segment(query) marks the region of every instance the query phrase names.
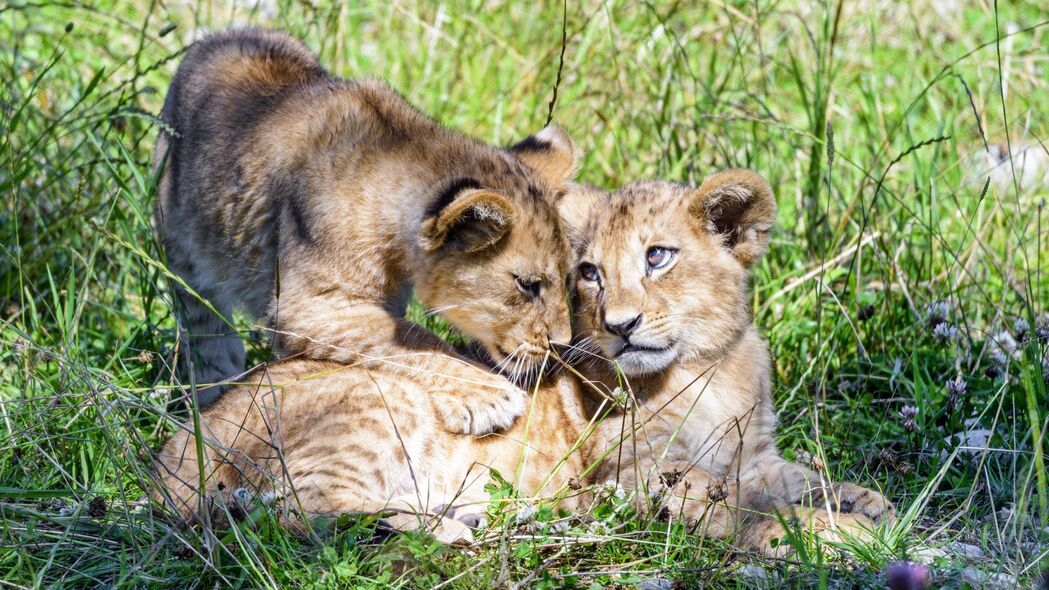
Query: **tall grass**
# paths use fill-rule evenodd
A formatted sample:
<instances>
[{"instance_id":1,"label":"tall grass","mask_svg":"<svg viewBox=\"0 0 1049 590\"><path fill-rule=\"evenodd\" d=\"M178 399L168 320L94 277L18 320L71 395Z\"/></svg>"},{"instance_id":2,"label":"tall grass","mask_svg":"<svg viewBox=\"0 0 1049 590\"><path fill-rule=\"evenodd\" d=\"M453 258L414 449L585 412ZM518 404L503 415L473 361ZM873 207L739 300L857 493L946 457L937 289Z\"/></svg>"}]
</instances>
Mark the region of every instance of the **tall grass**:
<instances>
[{"instance_id":1,"label":"tall grass","mask_svg":"<svg viewBox=\"0 0 1049 590\"><path fill-rule=\"evenodd\" d=\"M727 2L723 3L419 1L200 3L106 0L96 3L11 3L0 5L0 399L0 583L17 587L106 585L308 587L632 585L657 578L712 586L878 584L884 564L905 557L933 562L935 579L952 583L1029 582L1046 566L1049 491L1044 468L1049 285L1042 273L1047 253L1049 11L1038 2ZM651 176L696 182L715 169L747 165L771 179L782 209L775 240L754 281L754 312L773 349L781 447L789 458L810 461L831 476L880 487L906 516L874 545L852 544L826 558L822 550L803 551L788 562L766 562L676 527L629 518L611 506L608 530L518 531L512 515L492 514L499 542L466 550L439 546L422 534L380 539L369 521L348 518L314 541L289 536L265 516L228 530L181 530L142 501L152 482L150 457L171 430L170 400L186 393L171 371L177 341L168 273L148 222L155 183L149 162L163 93L185 46L207 29L247 23L282 28L303 38L339 76L382 76L433 117L486 140L505 145L541 127L549 116L567 128L584 152L580 178L608 188ZM262 338L250 343L254 362L269 358ZM965 392L950 392L947 380L963 379Z\"/></svg>"}]
</instances>

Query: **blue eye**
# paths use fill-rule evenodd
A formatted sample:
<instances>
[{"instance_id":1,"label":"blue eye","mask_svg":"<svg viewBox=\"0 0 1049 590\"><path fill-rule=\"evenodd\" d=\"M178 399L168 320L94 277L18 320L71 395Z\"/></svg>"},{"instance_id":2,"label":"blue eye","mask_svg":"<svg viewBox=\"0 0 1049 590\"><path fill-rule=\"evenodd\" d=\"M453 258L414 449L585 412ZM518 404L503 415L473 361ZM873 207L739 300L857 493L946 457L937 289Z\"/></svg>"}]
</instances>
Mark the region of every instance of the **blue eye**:
<instances>
[{"instance_id":1,"label":"blue eye","mask_svg":"<svg viewBox=\"0 0 1049 590\"><path fill-rule=\"evenodd\" d=\"M674 257L676 251L669 248L656 246L648 249L646 256L647 265L650 270L655 270L663 268L670 264Z\"/></svg>"}]
</instances>

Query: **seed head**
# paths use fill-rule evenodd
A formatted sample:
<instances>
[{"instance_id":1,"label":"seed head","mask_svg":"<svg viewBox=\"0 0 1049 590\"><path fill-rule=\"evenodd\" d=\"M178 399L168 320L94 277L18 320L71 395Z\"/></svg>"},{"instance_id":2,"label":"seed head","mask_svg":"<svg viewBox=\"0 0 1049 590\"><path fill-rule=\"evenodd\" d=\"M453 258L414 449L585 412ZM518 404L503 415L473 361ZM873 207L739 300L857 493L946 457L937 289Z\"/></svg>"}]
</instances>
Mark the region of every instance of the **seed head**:
<instances>
[{"instance_id":1,"label":"seed head","mask_svg":"<svg viewBox=\"0 0 1049 590\"><path fill-rule=\"evenodd\" d=\"M728 497L728 490L727 483L723 480L715 480L710 483L707 488L707 493L708 499L712 502L719 502Z\"/></svg>"},{"instance_id":2,"label":"seed head","mask_svg":"<svg viewBox=\"0 0 1049 590\"><path fill-rule=\"evenodd\" d=\"M632 399L628 392L621 387L616 387L612 392L611 396L613 401L618 408L625 411L632 409Z\"/></svg>"}]
</instances>

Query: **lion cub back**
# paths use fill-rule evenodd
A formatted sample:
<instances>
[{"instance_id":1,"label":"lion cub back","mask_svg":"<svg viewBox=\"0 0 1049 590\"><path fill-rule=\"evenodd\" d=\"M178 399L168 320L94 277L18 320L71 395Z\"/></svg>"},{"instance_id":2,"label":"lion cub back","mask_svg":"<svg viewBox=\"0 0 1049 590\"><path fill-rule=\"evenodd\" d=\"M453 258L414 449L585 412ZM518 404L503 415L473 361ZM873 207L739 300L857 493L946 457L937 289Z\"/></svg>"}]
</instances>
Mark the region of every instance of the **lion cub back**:
<instances>
[{"instance_id":1,"label":"lion cub back","mask_svg":"<svg viewBox=\"0 0 1049 590\"><path fill-rule=\"evenodd\" d=\"M156 164L165 165L155 210L156 224L170 267L190 289L177 285L192 369L198 383L215 383L243 371L244 347L226 320L236 307L270 320L277 354L377 365L390 358L405 359L404 369L438 375L434 389L454 398L456 388L439 376L456 370L442 357L424 356L420 351L450 352L433 339L417 338L402 317L410 293L480 344L499 366L518 368L516 377L533 375L553 341L566 341L571 334L563 291L567 251L552 202L575 168L572 141L553 125L509 148L496 147L445 128L420 112L382 81L341 80L325 72L301 43L283 35L249 30L220 33L193 45L180 67L167 96ZM478 369L470 380L487 383L493 394L463 403L478 419L467 425L456 419L452 429L483 433L509 424L520 408L520 395L510 394L505 403L488 403L511 386L506 379L486 376Z\"/></svg>"}]
</instances>

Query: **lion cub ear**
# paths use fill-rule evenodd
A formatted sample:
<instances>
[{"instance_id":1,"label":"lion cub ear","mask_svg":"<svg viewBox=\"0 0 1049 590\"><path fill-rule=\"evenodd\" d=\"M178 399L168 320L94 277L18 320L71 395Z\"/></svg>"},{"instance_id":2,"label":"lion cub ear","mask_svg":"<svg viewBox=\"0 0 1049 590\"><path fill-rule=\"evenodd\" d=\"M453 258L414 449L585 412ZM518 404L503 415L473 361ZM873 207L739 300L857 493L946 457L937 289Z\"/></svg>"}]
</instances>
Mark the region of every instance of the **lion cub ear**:
<instances>
[{"instance_id":1,"label":"lion cub ear","mask_svg":"<svg viewBox=\"0 0 1049 590\"><path fill-rule=\"evenodd\" d=\"M566 132L558 125L550 125L509 148L510 152L527 166L546 180L552 187L560 188L573 178L576 171L575 152L574 144Z\"/></svg>"},{"instance_id":2,"label":"lion cub ear","mask_svg":"<svg viewBox=\"0 0 1049 590\"><path fill-rule=\"evenodd\" d=\"M689 208L691 214L705 223L708 230L722 236L726 246L731 249L742 265L750 266L762 256L767 248L770 232L775 221L777 206L770 186L764 178L751 170L737 169L718 173L706 178L693 195Z\"/></svg>"},{"instance_id":3,"label":"lion cub ear","mask_svg":"<svg viewBox=\"0 0 1049 590\"><path fill-rule=\"evenodd\" d=\"M490 190L474 188L468 188L458 192L450 202L443 204L446 199L442 198L437 201L438 209L431 211L421 225L421 244L424 249L431 252L444 248L455 251L476 252L484 249L498 242L510 228L515 212L513 205L506 197Z\"/></svg>"}]
</instances>

